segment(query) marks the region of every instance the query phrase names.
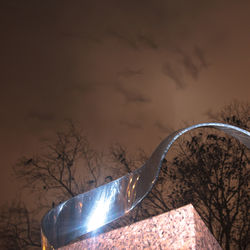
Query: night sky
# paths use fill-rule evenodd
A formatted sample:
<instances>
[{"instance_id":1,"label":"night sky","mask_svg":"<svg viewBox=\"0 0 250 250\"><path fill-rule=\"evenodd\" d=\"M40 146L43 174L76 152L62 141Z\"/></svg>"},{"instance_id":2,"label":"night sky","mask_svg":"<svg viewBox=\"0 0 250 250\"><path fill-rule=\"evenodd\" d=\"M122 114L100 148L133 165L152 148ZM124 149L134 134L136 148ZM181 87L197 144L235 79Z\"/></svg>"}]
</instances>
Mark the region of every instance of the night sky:
<instances>
[{"instance_id":1,"label":"night sky","mask_svg":"<svg viewBox=\"0 0 250 250\"><path fill-rule=\"evenodd\" d=\"M186 121L191 124L213 120L207 114L218 111L233 100L250 101L250 1L174 1L170 0L132 1L114 1L12 0L0 0L0 52L1 74L0 109L1 125L0 129L1 175L0 180L1 202L13 198L17 188L11 176L11 167L21 155L29 155L40 150L40 145L51 137L55 131L63 127L65 119L72 119L78 122L93 145L99 148L106 148L113 142L119 142L127 146L132 151L139 147L151 152L161 140L173 130L183 127Z\"/></svg>"}]
</instances>

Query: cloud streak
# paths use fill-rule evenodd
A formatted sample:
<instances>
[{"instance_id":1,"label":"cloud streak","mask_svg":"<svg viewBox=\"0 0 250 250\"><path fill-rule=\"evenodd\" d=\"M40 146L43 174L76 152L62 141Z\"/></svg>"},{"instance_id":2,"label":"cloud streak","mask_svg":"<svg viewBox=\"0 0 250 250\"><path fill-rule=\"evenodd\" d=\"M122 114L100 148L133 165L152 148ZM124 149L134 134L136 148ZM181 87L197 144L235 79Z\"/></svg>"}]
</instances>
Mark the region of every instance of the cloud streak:
<instances>
[{"instance_id":1,"label":"cloud streak","mask_svg":"<svg viewBox=\"0 0 250 250\"><path fill-rule=\"evenodd\" d=\"M179 71L177 67L172 64L168 63L170 62L165 62L162 66L162 70L163 74L170 78L176 85L177 88L179 89L183 89L185 87L185 83L182 77L182 75L180 71Z\"/></svg>"},{"instance_id":2,"label":"cloud streak","mask_svg":"<svg viewBox=\"0 0 250 250\"><path fill-rule=\"evenodd\" d=\"M178 49L178 54L180 54L182 59L181 60L182 67L183 67L187 74L188 74L195 80L197 80L202 70L208 67L208 64L203 51L200 47L196 46L195 46L192 52L190 55L182 50L180 49Z\"/></svg>"},{"instance_id":3,"label":"cloud streak","mask_svg":"<svg viewBox=\"0 0 250 250\"><path fill-rule=\"evenodd\" d=\"M200 63L200 67L203 68L207 68L209 65L209 63L208 63L206 58L205 55L204 51L199 47L196 45L194 48L194 54L198 59Z\"/></svg>"},{"instance_id":4,"label":"cloud streak","mask_svg":"<svg viewBox=\"0 0 250 250\"><path fill-rule=\"evenodd\" d=\"M162 72L175 83L177 88L182 89L186 86L186 84L184 80L184 73L189 76L194 80L197 81L201 72L209 66L209 64L206 59L205 54L201 48L195 45L191 53L186 52L182 49L178 48L174 50L176 54L171 63L167 61L167 62L163 63L162 68Z\"/></svg>"},{"instance_id":5,"label":"cloud streak","mask_svg":"<svg viewBox=\"0 0 250 250\"><path fill-rule=\"evenodd\" d=\"M151 99L145 96L137 91L126 88L121 85L118 85L116 89L118 92L122 94L127 102L138 103L150 103L151 101Z\"/></svg>"},{"instance_id":6,"label":"cloud streak","mask_svg":"<svg viewBox=\"0 0 250 250\"><path fill-rule=\"evenodd\" d=\"M118 32L114 30L108 30L106 34L112 38L114 38L131 48L135 50L138 50L138 48L137 44L135 40L125 35L124 35L120 32Z\"/></svg>"},{"instance_id":7,"label":"cloud streak","mask_svg":"<svg viewBox=\"0 0 250 250\"><path fill-rule=\"evenodd\" d=\"M155 50L159 48L158 44L154 41L154 39L147 35L143 34L139 35L138 36L138 41L152 49L156 49Z\"/></svg>"},{"instance_id":8,"label":"cloud streak","mask_svg":"<svg viewBox=\"0 0 250 250\"><path fill-rule=\"evenodd\" d=\"M186 73L190 75L194 80L197 80L198 78L198 74L199 76L200 71L199 67L195 64L192 58L192 57L189 56L183 52L180 52L182 56L182 63L184 70L185 68Z\"/></svg>"},{"instance_id":9,"label":"cloud streak","mask_svg":"<svg viewBox=\"0 0 250 250\"><path fill-rule=\"evenodd\" d=\"M143 34L139 34L135 31L131 34L130 35L124 32L113 30L108 30L106 33L108 37L114 38L120 42L121 42L134 50L138 50L143 48L144 47L156 50L160 47L159 46L152 37L149 36L151 35Z\"/></svg>"}]
</instances>

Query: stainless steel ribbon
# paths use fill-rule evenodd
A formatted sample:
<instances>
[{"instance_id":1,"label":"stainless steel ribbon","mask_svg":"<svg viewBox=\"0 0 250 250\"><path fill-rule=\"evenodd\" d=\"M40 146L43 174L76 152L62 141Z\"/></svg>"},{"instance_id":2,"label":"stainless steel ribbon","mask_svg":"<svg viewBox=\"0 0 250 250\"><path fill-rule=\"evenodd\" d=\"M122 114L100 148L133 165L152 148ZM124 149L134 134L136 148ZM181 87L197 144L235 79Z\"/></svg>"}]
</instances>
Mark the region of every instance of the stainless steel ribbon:
<instances>
[{"instance_id":1,"label":"stainless steel ribbon","mask_svg":"<svg viewBox=\"0 0 250 250\"><path fill-rule=\"evenodd\" d=\"M232 136L250 148L250 133L247 131L234 126L221 123L202 123L179 130L173 133L161 142L149 159L142 167L116 180L85 193L76 196L62 203L48 212L43 218L41 226L42 236L42 241L43 249L52 249L64 246L75 240L79 237L91 232L123 216L135 207L151 190L158 177L162 162L171 146L178 137L191 130L202 127L211 127L223 131L227 134Z\"/></svg>"}]
</instances>

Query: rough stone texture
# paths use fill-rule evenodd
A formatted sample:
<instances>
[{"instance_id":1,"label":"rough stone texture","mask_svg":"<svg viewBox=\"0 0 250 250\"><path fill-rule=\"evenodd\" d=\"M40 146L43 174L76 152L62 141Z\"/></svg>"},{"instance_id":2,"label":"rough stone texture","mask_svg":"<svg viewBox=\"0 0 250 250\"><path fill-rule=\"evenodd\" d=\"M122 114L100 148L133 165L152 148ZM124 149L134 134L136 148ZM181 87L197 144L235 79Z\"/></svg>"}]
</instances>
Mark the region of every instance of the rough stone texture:
<instances>
[{"instance_id":1,"label":"rough stone texture","mask_svg":"<svg viewBox=\"0 0 250 250\"><path fill-rule=\"evenodd\" d=\"M188 205L172 211L141 221L125 227L121 228L87 239L75 243L59 249L63 250L102 249L169 249L173 250L180 249L196 249L194 250L204 249L219 250L221 248L215 239L209 231L192 205Z\"/></svg>"}]
</instances>

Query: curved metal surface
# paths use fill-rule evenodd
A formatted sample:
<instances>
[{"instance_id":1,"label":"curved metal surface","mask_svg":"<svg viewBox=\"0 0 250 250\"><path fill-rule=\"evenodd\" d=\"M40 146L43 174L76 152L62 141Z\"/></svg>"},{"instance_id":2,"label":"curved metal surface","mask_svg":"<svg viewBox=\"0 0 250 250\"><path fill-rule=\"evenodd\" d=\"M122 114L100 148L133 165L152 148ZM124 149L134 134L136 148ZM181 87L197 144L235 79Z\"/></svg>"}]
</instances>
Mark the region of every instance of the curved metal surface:
<instances>
[{"instance_id":1,"label":"curved metal surface","mask_svg":"<svg viewBox=\"0 0 250 250\"><path fill-rule=\"evenodd\" d=\"M250 148L250 133L247 131L234 126L221 123L202 123L179 130L173 133L161 142L149 159L142 167L116 180L85 193L76 196L64 202L51 210L43 217L41 226L42 234L42 239L43 249L49 249L58 248L66 245L75 240L79 237L91 232L119 218L127 213L135 207L149 192L152 188L158 177L162 162L169 149L176 139L185 133L191 130L202 127L211 127L221 130L237 139Z\"/></svg>"}]
</instances>

